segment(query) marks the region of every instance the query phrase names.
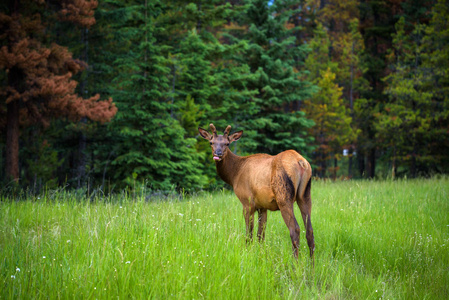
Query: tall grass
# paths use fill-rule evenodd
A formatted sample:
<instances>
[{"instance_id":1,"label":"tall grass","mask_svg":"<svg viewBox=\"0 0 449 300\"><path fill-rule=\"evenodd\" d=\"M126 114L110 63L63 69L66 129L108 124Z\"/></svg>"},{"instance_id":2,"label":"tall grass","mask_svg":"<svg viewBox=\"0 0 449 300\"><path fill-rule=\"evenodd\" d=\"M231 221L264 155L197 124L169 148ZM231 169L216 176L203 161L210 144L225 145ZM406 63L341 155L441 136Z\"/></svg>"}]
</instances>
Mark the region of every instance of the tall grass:
<instances>
[{"instance_id":1,"label":"tall grass","mask_svg":"<svg viewBox=\"0 0 449 300\"><path fill-rule=\"evenodd\" d=\"M22 201L4 198L0 204L0 299L58 298L95 298L258 299L448 299L449 292L449 178L435 178L428 180L321 182L312 182L313 209L312 214L316 246L315 268L313 268L306 248L305 233L301 235L300 259L295 260L292 255L289 234L279 212L269 212L265 243L246 244L241 204L231 192L206 193L182 200L146 201L144 197L122 196L79 200L68 192L61 191ZM300 218L299 210L295 208L296 215Z\"/></svg>"}]
</instances>

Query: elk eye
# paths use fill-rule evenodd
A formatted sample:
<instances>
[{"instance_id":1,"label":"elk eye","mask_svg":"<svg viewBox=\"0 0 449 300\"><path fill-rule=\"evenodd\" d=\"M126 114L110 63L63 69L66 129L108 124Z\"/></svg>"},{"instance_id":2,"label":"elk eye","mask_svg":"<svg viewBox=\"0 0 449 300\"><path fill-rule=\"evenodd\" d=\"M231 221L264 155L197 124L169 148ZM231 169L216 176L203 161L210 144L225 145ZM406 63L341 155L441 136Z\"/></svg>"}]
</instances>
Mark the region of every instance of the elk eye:
<instances>
[{"instance_id":1,"label":"elk eye","mask_svg":"<svg viewBox=\"0 0 449 300\"><path fill-rule=\"evenodd\" d=\"M210 146L211 145L214 143L210 142Z\"/></svg>"},{"instance_id":2,"label":"elk eye","mask_svg":"<svg viewBox=\"0 0 449 300\"><path fill-rule=\"evenodd\" d=\"M229 143L226 143L226 146L229 146Z\"/></svg>"}]
</instances>

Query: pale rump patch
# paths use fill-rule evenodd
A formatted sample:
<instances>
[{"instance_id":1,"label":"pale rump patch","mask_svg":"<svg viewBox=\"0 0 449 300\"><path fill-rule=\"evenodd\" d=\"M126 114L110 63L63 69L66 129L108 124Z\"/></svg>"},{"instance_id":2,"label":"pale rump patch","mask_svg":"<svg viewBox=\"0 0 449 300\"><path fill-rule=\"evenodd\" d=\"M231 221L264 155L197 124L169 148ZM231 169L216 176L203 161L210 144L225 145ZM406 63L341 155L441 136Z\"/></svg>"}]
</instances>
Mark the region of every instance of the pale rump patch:
<instances>
[{"instance_id":1,"label":"pale rump patch","mask_svg":"<svg viewBox=\"0 0 449 300\"><path fill-rule=\"evenodd\" d=\"M299 163L298 164L302 167L300 168L307 169L308 168L307 163L305 161L301 160L297 162Z\"/></svg>"}]
</instances>

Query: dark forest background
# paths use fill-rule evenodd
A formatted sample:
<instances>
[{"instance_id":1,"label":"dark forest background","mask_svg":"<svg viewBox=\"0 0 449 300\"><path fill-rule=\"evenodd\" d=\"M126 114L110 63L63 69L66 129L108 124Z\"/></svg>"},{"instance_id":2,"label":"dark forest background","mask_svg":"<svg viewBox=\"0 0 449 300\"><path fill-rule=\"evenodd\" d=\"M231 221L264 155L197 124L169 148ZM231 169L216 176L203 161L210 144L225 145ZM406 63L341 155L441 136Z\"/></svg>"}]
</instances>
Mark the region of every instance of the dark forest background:
<instances>
[{"instance_id":1,"label":"dark forest background","mask_svg":"<svg viewBox=\"0 0 449 300\"><path fill-rule=\"evenodd\" d=\"M138 184L157 190L192 190L222 187L223 183L217 178L208 143L198 136L198 126L208 129L211 122L221 131L229 124L235 130L244 130L244 137L231 149L241 155L259 152L272 154L294 148L311 162L315 176L325 178L369 178L429 176L449 172L449 1L387 0L336 0L160 1L10 0L0 4L0 180L4 187L14 184L36 190L65 186L72 188L100 187L107 192Z\"/></svg>"}]
</instances>

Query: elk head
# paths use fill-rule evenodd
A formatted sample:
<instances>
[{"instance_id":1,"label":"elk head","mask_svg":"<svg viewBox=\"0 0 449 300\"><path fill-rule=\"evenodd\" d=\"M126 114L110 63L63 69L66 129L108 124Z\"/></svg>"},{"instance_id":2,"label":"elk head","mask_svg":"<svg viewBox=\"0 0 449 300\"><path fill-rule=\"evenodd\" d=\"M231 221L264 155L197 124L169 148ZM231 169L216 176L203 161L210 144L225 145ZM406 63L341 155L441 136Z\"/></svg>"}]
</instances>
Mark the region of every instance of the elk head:
<instances>
[{"instance_id":1,"label":"elk head","mask_svg":"<svg viewBox=\"0 0 449 300\"><path fill-rule=\"evenodd\" d=\"M201 128L197 128L201 136L209 141L212 149L213 159L218 162L222 160L226 155L229 150L229 145L234 141L239 140L243 133L243 131L239 131L229 136L229 134L231 127L229 124L226 128L223 135L217 135L215 126L211 122L210 126L212 133L212 135L207 131Z\"/></svg>"}]
</instances>

